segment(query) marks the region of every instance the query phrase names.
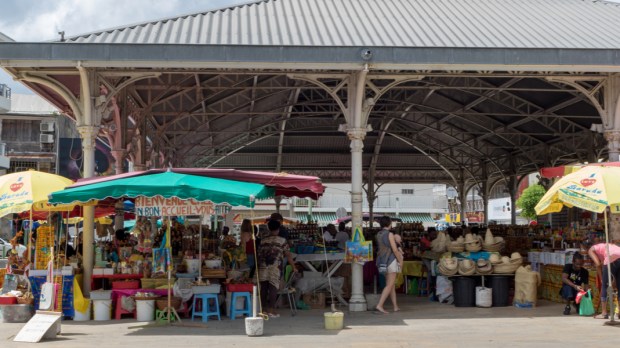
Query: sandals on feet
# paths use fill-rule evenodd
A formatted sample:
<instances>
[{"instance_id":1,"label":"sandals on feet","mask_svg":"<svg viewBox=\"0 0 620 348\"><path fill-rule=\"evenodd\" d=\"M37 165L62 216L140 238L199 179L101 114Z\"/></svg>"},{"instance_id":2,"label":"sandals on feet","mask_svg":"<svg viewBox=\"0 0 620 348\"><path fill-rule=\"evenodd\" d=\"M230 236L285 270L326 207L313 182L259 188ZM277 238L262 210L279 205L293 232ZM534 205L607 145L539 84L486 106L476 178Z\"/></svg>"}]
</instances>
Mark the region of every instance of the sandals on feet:
<instances>
[{"instance_id":1,"label":"sandals on feet","mask_svg":"<svg viewBox=\"0 0 620 348\"><path fill-rule=\"evenodd\" d=\"M609 315L597 314L599 315L594 316L594 319L609 319Z\"/></svg>"},{"instance_id":2,"label":"sandals on feet","mask_svg":"<svg viewBox=\"0 0 620 348\"><path fill-rule=\"evenodd\" d=\"M375 314L382 314L384 315L389 314L387 311L377 308L374 308L376 309L372 312Z\"/></svg>"}]
</instances>

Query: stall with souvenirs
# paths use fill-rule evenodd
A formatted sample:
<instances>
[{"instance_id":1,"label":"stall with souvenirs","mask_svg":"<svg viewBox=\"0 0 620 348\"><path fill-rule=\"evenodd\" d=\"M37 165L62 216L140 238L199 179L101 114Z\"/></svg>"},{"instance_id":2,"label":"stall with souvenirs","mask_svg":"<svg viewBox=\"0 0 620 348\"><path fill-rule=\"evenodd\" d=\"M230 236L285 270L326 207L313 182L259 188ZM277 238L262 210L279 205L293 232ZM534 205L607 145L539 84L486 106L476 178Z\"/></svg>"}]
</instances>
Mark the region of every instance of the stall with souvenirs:
<instances>
[{"instance_id":1,"label":"stall with souvenirs","mask_svg":"<svg viewBox=\"0 0 620 348\"><path fill-rule=\"evenodd\" d=\"M200 318L204 321L213 316L220 317L220 307L225 308L221 314L233 317L250 313L249 305L253 286L244 248L237 239L212 222L218 220L216 216L228 213L231 204L252 206L255 200L272 197L278 186L268 186L258 183L233 181L178 172L149 171L136 182L128 182L126 175L120 178L99 179L91 184L78 184L51 195L51 203L84 202L126 199L135 202L136 223L127 231L116 230L113 236L97 241L95 248L95 265L91 281L91 297L93 317L97 320L119 319L125 316L132 316L140 320L174 320L180 318L177 314ZM178 189L167 184L184 180L186 185L192 185L193 190L185 191L184 184ZM86 299L79 310L80 314L90 309ZM164 198L171 190L178 190L169 198ZM275 182L271 177L264 181ZM166 175L175 178L160 178ZM302 189L292 192L303 193Z\"/></svg>"},{"instance_id":2,"label":"stall with souvenirs","mask_svg":"<svg viewBox=\"0 0 620 348\"><path fill-rule=\"evenodd\" d=\"M504 236L496 236L489 227L483 236L470 233L453 240L443 231L438 233L437 237L431 243L432 252L439 255L437 264L433 263L434 267L433 271L437 272L436 294L440 302L452 304L458 307L495 307L508 306L514 304L523 307L531 307L536 305L539 274L529 266L524 266L524 259L520 251L513 249L508 249Z\"/></svg>"}]
</instances>

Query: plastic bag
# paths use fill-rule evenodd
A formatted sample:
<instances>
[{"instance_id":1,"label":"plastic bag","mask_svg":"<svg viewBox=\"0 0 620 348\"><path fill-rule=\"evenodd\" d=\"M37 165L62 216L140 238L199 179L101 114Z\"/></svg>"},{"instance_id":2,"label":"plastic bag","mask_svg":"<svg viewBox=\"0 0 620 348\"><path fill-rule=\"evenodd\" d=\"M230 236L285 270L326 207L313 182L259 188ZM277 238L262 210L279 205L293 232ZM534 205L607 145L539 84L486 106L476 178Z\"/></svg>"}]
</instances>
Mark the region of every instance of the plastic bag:
<instances>
[{"instance_id":1,"label":"plastic bag","mask_svg":"<svg viewBox=\"0 0 620 348\"><path fill-rule=\"evenodd\" d=\"M582 290L580 290L577 294L575 299L575 303L578 304L580 304L582 297L587 294L587 292Z\"/></svg>"},{"instance_id":2,"label":"plastic bag","mask_svg":"<svg viewBox=\"0 0 620 348\"><path fill-rule=\"evenodd\" d=\"M414 279L409 280L408 292L406 293L409 295L417 295L418 293L419 288L418 283L418 279L416 278L412 278Z\"/></svg>"},{"instance_id":3,"label":"plastic bag","mask_svg":"<svg viewBox=\"0 0 620 348\"><path fill-rule=\"evenodd\" d=\"M586 295L582 296L579 306L579 315L582 316L591 316L595 314L595 312L594 307L592 301L591 292L592 291L588 290Z\"/></svg>"}]
</instances>

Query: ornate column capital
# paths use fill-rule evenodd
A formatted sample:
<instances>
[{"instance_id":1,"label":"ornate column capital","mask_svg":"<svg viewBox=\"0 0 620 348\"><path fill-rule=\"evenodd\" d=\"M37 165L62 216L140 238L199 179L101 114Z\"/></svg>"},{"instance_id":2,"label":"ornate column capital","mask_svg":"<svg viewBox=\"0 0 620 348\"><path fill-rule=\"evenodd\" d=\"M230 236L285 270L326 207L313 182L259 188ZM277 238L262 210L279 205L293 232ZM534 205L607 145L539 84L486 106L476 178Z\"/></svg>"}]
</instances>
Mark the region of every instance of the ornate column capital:
<instances>
[{"instance_id":1,"label":"ornate column capital","mask_svg":"<svg viewBox=\"0 0 620 348\"><path fill-rule=\"evenodd\" d=\"M604 136L605 138L608 142L608 147L610 151L616 151L620 150L620 131L618 130L610 130L604 132Z\"/></svg>"},{"instance_id":2,"label":"ornate column capital","mask_svg":"<svg viewBox=\"0 0 620 348\"><path fill-rule=\"evenodd\" d=\"M79 133L82 140L82 145L85 150L94 150L95 146L95 141L99 131L98 127L90 125L83 125L76 127Z\"/></svg>"},{"instance_id":3,"label":"ornate column capital","mask_svg":"<svg viewBox=\"0 0 620 348\"><path fill-rule=\"evenodd\" d=\"M363 141L367 133L367 128L348 128L347 131L347 136L351 142L350 146L351 148L351 152L362 152L364 147Z\"/></svg>"}]
</instances>

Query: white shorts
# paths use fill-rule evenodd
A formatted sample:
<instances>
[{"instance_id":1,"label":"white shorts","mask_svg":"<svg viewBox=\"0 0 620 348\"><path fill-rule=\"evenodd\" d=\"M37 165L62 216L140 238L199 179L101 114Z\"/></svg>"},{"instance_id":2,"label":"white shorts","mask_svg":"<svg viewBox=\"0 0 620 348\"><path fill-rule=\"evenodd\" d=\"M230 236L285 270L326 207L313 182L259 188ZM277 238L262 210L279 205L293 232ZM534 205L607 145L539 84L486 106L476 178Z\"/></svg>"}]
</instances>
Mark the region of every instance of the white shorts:
<instances>
[{"instance_id":1,"label":"white shorts","mask_svg":"<svg viewBox=\"0 0 620 348\"><path fill-rule=\"evenodd\" d=\"M387 271L387 273L399 273L401 272L401 268L399 264L396 259L388 266Z\"/></svg>"}]
</instances>

